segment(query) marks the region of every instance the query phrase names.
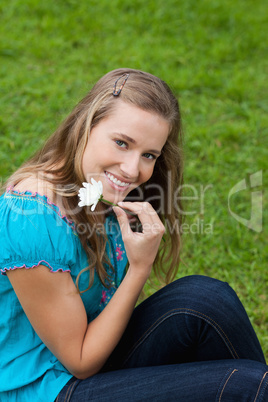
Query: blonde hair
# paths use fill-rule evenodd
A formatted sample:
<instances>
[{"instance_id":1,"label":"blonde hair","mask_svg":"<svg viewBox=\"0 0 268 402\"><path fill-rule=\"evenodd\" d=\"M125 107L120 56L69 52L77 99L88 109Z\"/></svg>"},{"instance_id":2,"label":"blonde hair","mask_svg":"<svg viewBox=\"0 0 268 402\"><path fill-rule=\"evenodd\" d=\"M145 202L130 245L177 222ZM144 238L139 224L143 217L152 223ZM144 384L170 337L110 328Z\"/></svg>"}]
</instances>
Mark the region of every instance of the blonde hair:
<instances>
[{"instance_id":1,"label":"blonde hair","mask_svg":"<svg viewBox=\"0 0 268 402\"><path fill-rule=\"evenodd\" d=\"M164 194L174 194L175 189L179 200L183 178L182 135L180 111L177 100L166 83L153 75L142 71L125 68L121 68L110 72L102 77L79 103L44 145L41 150L13 174L7 182L7 186L18 184L21 180L36 172L42 173L46 181L52 184L54 193L62 197L63 206L67 213L67 217L76 224L83 222L86 229L79 235L81 242L88 257L89 266L81 271L77 279L77 286L79 290L79 277L86 269L93 273L95 268L103 284L107 285L109 278L104 265L108 260L105 254L106 236L92 231L91 229L99 220L98 215L90 213L88 209L84 208L77 211L78 197L78 190L85 179L82 169L82 159L91 129L103 119L112 113L119 99L147 111L158 114L169 122L170 132L161 154L157 160L153 174L149 181L143 187L144 201L152 196L152 184L159 184L163 190ZM179 257L181 241L180 236L181 216L182 206L180 200L176 206L165 197L164 206L160 212L161 221L168 222L169 226L177 229L171 231L170 235L160 247L154 266L156 275L167 283L174 279L179 265ZM113 96L113 88L116 80L124 74L130 74L119 96ZM156 197L151 203L158 211L159 205ZM86 292L92 284L94 275L90 275L90 282ZM88 241L90 235L90 246Z\"/></svg>"}]
</instances>

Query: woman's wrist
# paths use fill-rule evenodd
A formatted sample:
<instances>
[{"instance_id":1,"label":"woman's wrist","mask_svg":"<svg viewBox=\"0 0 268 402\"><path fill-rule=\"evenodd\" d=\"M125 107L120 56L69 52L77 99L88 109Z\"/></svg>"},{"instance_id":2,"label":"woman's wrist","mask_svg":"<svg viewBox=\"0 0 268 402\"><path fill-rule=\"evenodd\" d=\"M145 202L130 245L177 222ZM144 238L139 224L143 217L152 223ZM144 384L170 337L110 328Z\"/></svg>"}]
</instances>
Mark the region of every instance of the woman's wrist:
<instances>
[{"instance_id":1,"label":"woman's wrist","mask_svg":"<svg viewBox=\"0 0 268 402\"><path fill-rule=\"evenodd\" d=\"M143 264L130 264L127 272L129 276L135 280L140 281L145 283L149 277L151 273L152 268L152 264L147 266Z\"/></svg>"}]
</instances>

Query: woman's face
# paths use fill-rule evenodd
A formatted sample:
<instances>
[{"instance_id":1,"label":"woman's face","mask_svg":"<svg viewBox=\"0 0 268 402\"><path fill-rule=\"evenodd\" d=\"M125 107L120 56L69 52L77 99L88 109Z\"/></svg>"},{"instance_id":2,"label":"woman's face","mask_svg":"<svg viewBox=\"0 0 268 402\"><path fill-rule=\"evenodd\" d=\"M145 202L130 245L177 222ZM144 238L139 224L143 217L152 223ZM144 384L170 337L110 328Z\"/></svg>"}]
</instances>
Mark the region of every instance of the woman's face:
<instances>
[{"instance_id":1,"label":"woman's face","mask_svg":"<svg viewBox=\"0 0 268 402\"><path fill-rule=\"evenodd\" d=\"M86 181L89 182L93 177L96 181L100 180L103 184L103 197L109 201L116 203L123 200L131 190L148 181L152 175L156 160L159 156L168 136L169 130L169 124L165 119L158 115L141 109L117 99L118 104L112 113L91 130L82 160L82 168Z\"/></svg>"}]
</instances>

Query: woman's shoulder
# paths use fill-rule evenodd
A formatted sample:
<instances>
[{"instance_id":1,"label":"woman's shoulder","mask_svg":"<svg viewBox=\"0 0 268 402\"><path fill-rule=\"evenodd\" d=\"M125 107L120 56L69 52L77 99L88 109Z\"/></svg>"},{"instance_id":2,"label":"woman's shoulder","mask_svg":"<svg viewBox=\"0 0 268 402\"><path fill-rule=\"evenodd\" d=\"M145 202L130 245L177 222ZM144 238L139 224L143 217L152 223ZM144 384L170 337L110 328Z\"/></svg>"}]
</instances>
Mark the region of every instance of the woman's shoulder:
<instances>
[{"instance_id":1,"label":"woman's shoulder","mask_svg":"<svg viewBox=\"0 0 268 402\"><path fill-rule=\"evenodd\" d=\"M16 191L18 193L23 193L28 192L34 194L39 194L40 196L44 196L53 201L54 197L52 185L48 182L43 179L39 178L35 175L31 175L17 183L16 185L12 186L12 190Z\"/></svg>"},{"instance_id":2,"label":"woman's shoulder","mask_svg":"<svg viewBox=\"0 0 268 402\"><path fill-rule=\"evenodd\" d=\"M35 266L42 261L46 261L47 266L52 267L51 270L58 270L63 265L67 267L75 261L79 242L75 229L75 224L65 216L61 212L57 205L49 201L47 197L51 194L42 183L38 183L33 179L26 179L20 182L15 186L11 186L1 198L0 205L0 218L1 222L0 233L0 271L5 274L6 270L13 269L24 266L31 267Z\"/></svg>"},{"instance_id":3,"label":"woman's shoulder","mask_svg":"<svg viewBox=\"0 0 268 402\"><path fill-rule=\"evenodd\" d=\"M20 222L22 226L24 220L27 224L30 220L35 227L35 224L41 225L41 223L46 224L53 222L53 219L61 223L56 225L57 227L62 226L62 221L65 221L73 230L75 227L74 222L68 218L62 205L62 198L53 191L52 184L42 179L39 179L33 175L23 179L14 185L11 183L1 198L0 215L3 220Z\"/></svg>"},{"instance_id":4,"label":"woman's shoulder","mask_svg":"<svg viewBox=\"0 0 268 402\"><path fill-rule=\"evenodd\" d=\"M27 193L33 195L37 195L46 199L48 204L57 206L57 208L62 216L66 216L66 212L63 206L62 199L53 189L53 185L48 181L33 174L27 178L23 179L15 185L11 187L11 192L15 193L15 194L19 195Z\"/></svg>"}]
</instances>

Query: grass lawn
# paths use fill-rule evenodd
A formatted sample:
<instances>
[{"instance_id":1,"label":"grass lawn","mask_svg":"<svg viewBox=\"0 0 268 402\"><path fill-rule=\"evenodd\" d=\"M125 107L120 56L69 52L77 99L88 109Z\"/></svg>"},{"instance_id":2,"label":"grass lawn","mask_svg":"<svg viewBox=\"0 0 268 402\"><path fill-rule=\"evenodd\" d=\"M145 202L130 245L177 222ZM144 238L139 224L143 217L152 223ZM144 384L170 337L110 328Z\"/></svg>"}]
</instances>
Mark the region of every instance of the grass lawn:
<instances>
[{"instance_id":1,"label":"grass lawn","mask_svg":"<svg viewBox=\"0 0 268 402\"><path fill-rule=\"evenodd\" d=\"M123 66L142 69L159 76L169 83L179 98L182 111L185 135L185 194L188 198L185 202L187 215L184 229L182 259L179 275L202 274L228 281L240 296L255 328L268 360L268 335L267 204L264 194L268 163L267 141L268 131L268 107L267 6L265 0L168 0L164 1L118 0L79 0L38 1L34 0L8 0L0 4L0 72L1 76L0 119L0 177L2 181L39 147L98 78L108 71ZM253 219L258 215L261 220L253 222L253 229L249 228L252 202ZM239 190L231 195L231 190L240 182Z\"/></svg>"}]
</instances>

